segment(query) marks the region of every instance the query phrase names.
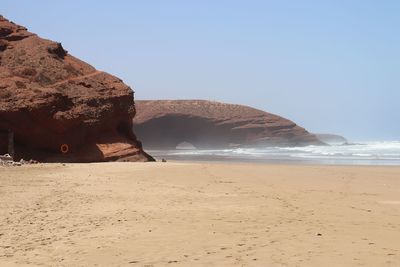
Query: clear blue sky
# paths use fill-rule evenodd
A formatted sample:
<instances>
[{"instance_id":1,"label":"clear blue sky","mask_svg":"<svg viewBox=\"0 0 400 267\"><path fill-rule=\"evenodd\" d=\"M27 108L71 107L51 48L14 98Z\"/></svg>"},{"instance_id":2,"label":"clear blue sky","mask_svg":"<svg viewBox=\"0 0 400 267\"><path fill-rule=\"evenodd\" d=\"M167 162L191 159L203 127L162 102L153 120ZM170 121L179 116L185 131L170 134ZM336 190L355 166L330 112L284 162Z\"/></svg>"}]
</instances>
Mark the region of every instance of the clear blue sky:
<instances>
[{"instance_id":1,"label":"clear blue sky","mask_svg":"<svg viewBox=\"0 0 400 267\"><path fill-rule=\"evenodd\" d=\"M343 134L353 140L400 140L400 1L396 0L259 0L192 0L136 0L86 0L82 1L74 0L1 0L0 13L45 38L60 41L69 52L100 69L120 77L135 90L137 99L208 99L249 105L290 118L311 131Z\"/></svg>"}]
</instances>

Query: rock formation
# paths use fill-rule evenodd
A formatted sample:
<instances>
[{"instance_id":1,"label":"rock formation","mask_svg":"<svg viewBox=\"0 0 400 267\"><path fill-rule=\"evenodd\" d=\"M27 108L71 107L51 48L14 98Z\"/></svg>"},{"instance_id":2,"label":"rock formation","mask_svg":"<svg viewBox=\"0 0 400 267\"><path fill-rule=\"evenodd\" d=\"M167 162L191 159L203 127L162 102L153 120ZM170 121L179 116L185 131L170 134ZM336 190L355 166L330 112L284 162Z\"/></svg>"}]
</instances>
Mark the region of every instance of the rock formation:
<instances>
[{"instance_id":1,"label":"rock formation","mask_svg":"<svg viewBox=\"0 0 400 267\"><path fill-rule=\"evenodd\" d=\"M319 140L327 144L332 145L339 145L348 144L348 140L342 136L333 134L315 134Z\"/></svg>"},{"instance_id":2,"label":"rock formation","mask_svg":"<svg viewBox=\"0 0 400 267\"><path fill-rule=\"evenodd\" d=\"M28 32L26 28L15 24L0 16L0 140L0 154L8 152L5 139L9 130L14 133L15 153L15 158L33 159L48 162L84 162L122 160L145 161L153 159L143 151L132 130L132 119L135 114L133 91L119 79L104 72L98 71L91 66L68 54L61 44L40 38L35 34Z\"/></svg>"},{"instance_id":3,"label":"rock formation","mask_svg":"<svg viewBox=\"0 0 400 267\"><path fill-rule=\"evenodd\" d=\"M293 122L282 117L246 106L228 104L199 100L156 100L152 101L136 101L137 115L134 119L134 131L144 143L146 148L155 149L173 149L183 142L187 142L201 149L207 149L237 146L289 146L324 145L315 136Z\"/></svg>"}]
</instances>

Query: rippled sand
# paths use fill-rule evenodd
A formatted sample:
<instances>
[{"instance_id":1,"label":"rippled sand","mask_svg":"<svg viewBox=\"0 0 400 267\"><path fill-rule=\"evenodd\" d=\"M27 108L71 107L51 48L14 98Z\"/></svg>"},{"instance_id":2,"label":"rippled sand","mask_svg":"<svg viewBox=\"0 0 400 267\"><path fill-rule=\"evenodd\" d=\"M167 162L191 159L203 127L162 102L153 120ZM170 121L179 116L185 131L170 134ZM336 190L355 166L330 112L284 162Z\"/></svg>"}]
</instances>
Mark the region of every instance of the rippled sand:
<instances>
[{"instance_id":1,"label":"rippled sand","mask_svg":"<svg viewBox=\"0 0 400 267\"><path fill-rule=\"evenodd\" d=\"M175 163L105 163L95 164L40 165L5 168L0 167L0 266L155 266L400 266L400 167L354 167L245 164Z\"/></svg>"}]
</instances>

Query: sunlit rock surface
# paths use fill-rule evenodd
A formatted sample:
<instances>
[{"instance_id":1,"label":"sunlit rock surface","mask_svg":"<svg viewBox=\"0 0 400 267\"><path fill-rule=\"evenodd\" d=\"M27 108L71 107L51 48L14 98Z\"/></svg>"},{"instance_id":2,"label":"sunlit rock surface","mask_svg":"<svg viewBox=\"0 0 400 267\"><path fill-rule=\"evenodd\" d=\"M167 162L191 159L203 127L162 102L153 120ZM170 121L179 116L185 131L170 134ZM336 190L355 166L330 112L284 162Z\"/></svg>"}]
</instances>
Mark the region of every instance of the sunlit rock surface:
<instances>
[{"instance_id":1,"label":"sunlit rock surface","mask_svg":"<svg viewBox=\"0 0 400 267\"><path fill-rule=\"evenodd\" d=\"M26 28L15 24L0 16L0 139L0 153L7 153L7 131L13 131L15 138L15 158L34 159L47 162L84 162L122 160L144 161L153 159L143 151L132 130L132 119L135 114L133 91L118 78L97 70L88 64L68 54L61 44L41 38L35 34L28 32Z\"/></svg>"},{"instance_id":2,"label":"sunlit rock surface","mask_svg":"<svg viewBox=\"0 0 400 267\"><path fill-rule=\"evenodd\" d=\"M206 149L241 146L291 146L324 145L318 138L293 122L282 117L246 106L199 100L151 100L149 101L136 101L137 115L134 119L134 131L143 142L146 148L157 149L173 149L183 142L189 143L197 148Z\"/></svg>"}]
</instances>

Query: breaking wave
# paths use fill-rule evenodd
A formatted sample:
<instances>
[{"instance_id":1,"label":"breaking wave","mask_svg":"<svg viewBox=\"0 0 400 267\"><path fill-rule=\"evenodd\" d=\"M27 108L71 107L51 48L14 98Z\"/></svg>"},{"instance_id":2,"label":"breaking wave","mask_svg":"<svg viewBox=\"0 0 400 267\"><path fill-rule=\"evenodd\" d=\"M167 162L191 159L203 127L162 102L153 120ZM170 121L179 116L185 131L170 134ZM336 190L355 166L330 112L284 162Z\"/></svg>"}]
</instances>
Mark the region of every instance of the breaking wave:
<instances>
[{"instance_id":1,"label":"breaking wave","mask_svg":"<svg viewBox=\"0 0 400 267\"><path fill-rule=\"evenodd\" d=\"M313 164L333 164L356 165L400 165L400 141L393 141L389 142L368 142L356 144L321 146L289 147L242 148L214 150L198 150L194 149L186 150L150 151L153 156L174 160L187 160L228 161L234 160L239 161L278 162L308 163Z\"/></svg>"}]
</instances>

